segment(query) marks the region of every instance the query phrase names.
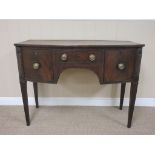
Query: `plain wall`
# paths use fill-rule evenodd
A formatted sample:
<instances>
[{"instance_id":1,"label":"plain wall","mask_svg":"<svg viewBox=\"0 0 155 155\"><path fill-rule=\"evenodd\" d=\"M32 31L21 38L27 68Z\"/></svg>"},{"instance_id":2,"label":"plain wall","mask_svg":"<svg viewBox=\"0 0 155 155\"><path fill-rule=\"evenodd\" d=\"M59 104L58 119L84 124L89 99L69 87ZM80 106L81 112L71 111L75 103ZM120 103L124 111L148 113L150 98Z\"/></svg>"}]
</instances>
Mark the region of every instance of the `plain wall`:
<instances>
[{"instance_id":1,"label":"plain wall","mask_svg":"<svg viewBox=\"0 0 155 155\"><path fill-rule=\"evenodd\" d=\"M14 44L15 43L30 39L88 39L119 40L128 40L140 43L144 43L146 45L143 49L143 52L141 68L139 85L137 97L144 98L155 98L155 86L154 82L155 78L155 21L138 21L134 20L128 21L122 21L116 20L112 21L108 20L45 20L0 20L0 97L16 97L21 96L19 84L18 71L17 67L16 54ZM69 69L64 71L61 75L57 85L43 84L39 84L39 96L58 97L119 97L120 89L120 84L106 85L100 85L97 76L92 72L88 70L78 69ZM32 85L30 82L28 85L28 90L29 96L33 96ZM128 87L126 92L126 96L129 96L129 84L127 84Z\"/></svg>"}]
</instances>

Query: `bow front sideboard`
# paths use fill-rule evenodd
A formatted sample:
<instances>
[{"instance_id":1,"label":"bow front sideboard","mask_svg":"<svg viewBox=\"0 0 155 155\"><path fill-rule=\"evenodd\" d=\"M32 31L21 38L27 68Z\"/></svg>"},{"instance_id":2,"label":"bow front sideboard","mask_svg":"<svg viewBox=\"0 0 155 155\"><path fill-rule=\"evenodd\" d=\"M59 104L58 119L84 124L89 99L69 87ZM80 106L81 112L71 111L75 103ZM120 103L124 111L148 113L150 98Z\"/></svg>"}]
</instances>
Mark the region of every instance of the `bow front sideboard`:
<instances>
[{"instance_id":1,"label":"bow front sideboard","mask_svg":"<svg viewBox=\"0 0 155 155\"><path fill-rule=\"evenodd\" d=\"M28 104L27 85L27 81L33 82L34 93L35 97L36 107L39 108L38 101L38 82L56 84L58 81L60 75L65 69L72 68L82 68L91 70L97 75L100 84L106 84L119 83L121 84L120 103L120 109L122 109L124 97L126 82L131 82L130 95L128 115L128 120L127 127L130 128L135 104L137 89L139 78L140 67L142 52L142 48L145 44L140 44L129 41L118 41L96 40L28 40L23 42L15 44L17 57L20 84L24 108L26 120L27 125L30 125L29 108Z\"/></svg>"}]
</instances>

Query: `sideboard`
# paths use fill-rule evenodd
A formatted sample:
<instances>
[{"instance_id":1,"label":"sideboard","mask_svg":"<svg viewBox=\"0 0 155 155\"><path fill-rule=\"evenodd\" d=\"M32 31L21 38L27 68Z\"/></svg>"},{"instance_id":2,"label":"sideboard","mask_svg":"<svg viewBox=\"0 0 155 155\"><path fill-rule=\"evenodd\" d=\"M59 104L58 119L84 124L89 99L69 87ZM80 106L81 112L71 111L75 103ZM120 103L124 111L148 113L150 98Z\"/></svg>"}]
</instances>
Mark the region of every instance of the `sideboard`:
<instances>
[{"instance_id":1,"label":"sideboard","mask_svg":"<svg viewBox=\"0 0 155 155\"><path fill-rule=\"evenodd\" d=\"M142 54L142 47L144 47L144 44L140 44L129 41L88 40L29 40L22 42L15 44L16 48L17 60L18 63L19 77L24 108L25 114L26 122L28 126L30 125L29 108L28 104L27 85L27 81L33 82L34 93L35 97L36 107L39 108L38 101L38 82L44 83L57 84L60 74L66 69L71 68L83 68L88 69L94 72L97 76L100 84L106 84L119 83L121 84L120 103L120 109L122 109L126 84L127 82L131 82L128 116L128 120L127 127L130 128L135 104L137 89L139 78L140 67Z\"/></svg>"}]
</instances>

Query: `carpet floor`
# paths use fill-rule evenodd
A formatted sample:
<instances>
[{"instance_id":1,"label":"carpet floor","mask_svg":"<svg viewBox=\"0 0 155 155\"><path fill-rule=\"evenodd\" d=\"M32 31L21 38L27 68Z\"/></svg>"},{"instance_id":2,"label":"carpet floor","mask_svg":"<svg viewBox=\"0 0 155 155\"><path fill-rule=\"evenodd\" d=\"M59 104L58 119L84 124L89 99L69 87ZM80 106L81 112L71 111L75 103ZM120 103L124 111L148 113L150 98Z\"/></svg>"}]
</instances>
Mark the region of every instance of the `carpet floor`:
<instances>
[{"instance_id":1,"label":"carpet floor","mask_svg":"<svg viewBox=\"0 0 155 155\"><path fill-rule=\"evenodd\" d=\"M55 135L110 135L150 135L155 134L155 107L135 107L135 111L134 111L132 127L130 129L126 127L127 121L128 108L124 107L122 111L117 108L119 107L93 107L71 106L41 106L37 110L34 106L30 106L30 111L31 125L26 127L25 121L25 117L24 112L22 106L0 106L0 134L3 135L46 135L50 134Z\"/></svg>"}]
</instances>

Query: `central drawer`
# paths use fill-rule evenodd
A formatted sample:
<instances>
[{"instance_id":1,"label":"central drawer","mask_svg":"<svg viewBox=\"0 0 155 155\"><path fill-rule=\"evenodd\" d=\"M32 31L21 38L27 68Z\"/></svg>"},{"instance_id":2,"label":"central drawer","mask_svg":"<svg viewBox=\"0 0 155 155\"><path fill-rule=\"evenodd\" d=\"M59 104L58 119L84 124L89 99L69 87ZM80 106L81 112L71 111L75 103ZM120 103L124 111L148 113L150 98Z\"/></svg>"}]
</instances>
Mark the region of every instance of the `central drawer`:
<instances>
[{"instance_id":1,"label":"central drawer","mask_svg":"<svg viewBox=\"0 0 155 155\"><path fill-rule=\"evenodd\" d=\"M87 64L96 64L100 63L102 59L101 55L101 51L96 49L67 49L59 50L61 49L56 49L55 52L55 61L56 63L60 63L61 65L61 63L65 64L66 62L66 64L70 63Z\"/></svg>"},{"instance_id":2,"label":"central drawer","mask_svg":"<svg viewBox=\"0 0 155 155\"><path fill-rule=\"evenodd\" d=\"M54 54L55 73L55 78L58 79L60 75L65 69L74 68L88 69L94 72L99 78L100 83L103 83L103 69L104 57L104 53L103 49L99 48L61 48L63 49L59 48L61 49L54 49L52 50Z\"/></svg>"}]
</instances>

